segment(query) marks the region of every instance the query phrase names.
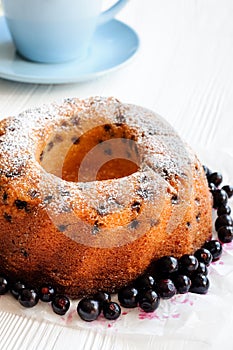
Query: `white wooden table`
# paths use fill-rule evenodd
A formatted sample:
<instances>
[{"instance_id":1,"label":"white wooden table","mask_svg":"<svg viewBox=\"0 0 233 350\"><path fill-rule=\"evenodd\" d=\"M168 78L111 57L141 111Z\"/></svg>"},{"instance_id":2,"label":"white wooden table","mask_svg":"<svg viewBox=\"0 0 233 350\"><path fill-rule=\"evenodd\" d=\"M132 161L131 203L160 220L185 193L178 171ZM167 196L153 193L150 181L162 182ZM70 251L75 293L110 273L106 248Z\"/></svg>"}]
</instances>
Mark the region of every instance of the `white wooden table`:
<instances>
[{"instance_id":1,"label":"white wooden table","mask_svg":"<svg viewBox=\"0 0 233 350\"><path fill-rule=\"evenodd\" d=\"M120 69L94 80L78 84L50 85L27 84L0 79L0 118L16 114L27 108L36 106L66 97L86 97L94 95L114 96L125 102L134 103L154 110L167 119L187 142L206 160L228 171L228 177L233 185L233 173L229 174L227 162L233 161L233 15L233 1L227 0L132 0L117 18L134 28L140 37L140 49L132 61ZM65 347L71 349L139 349L143 346L147 349L196 349L200 346L204 349L214 349L214 344L212 340L201 343L189 344L185 341L176 342L171 339L156 338L149 336L142 341L138 335L122 337L116 334L108 335L85 329L77 329L70 327L65 327L16 316L0 312L0 349L61 349ZM225 349L232 349L231 330L223 340ZM232 318L233 314L229 314L229 326Z\"/></svg>"}]
</instances>

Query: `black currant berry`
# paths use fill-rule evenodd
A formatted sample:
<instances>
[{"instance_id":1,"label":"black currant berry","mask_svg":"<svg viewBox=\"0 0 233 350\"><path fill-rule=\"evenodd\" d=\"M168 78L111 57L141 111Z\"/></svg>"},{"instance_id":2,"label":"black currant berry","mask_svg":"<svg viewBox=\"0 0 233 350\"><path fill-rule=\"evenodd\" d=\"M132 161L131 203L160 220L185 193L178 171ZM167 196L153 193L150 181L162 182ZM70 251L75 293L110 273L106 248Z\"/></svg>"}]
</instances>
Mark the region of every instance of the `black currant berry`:
<instances>
[{"instance_id":1,"label":"black currant berry","mask_svg":"<svg viewBox=\"0 0 233 350\"><path fill-rule=\"evenodd\" d=\"M207 276L208 272L207 266L202 262L199 262L198 265L197 269L193 272L191 276L193 276L195 274L202 274Z\"/></svg>"},{"instance_id":2,"label":"black currant berry","mask_svg":"<svg viewBox=\"0 0 233 350\"><path fill-rule=\"evenodd\" d=\"M118 299L120 303L123 307L129 308L133 308L137 306L138 302L138 289L135 289L137 288L130 286L129 286L122 288L118 293Z\"/></svg>"},{"instance_id":3,"label":"black currant berry","mask_svg":"<svg viewBox=\"0 0 233 350\"><path fill-rule=\"evenodd\" d=\"M115 302L109 301L111 302L105 303L103 305L103 314L105 318L109 320L113 320L117 319L120 315L121 313L121 309L119 304Z\"/></svg>"},{"instance_id":4,"label":"black currant berry","mask_svg":"<svg viewBox=\"0 0 233 350\"><path fill-rule=\"evenodd\" d=\"M226 204L227 205L222 205L218 207L217 211L217 215L219 216L224 215L224 214L229 215L231 214L231 210L230 206Z\"/></svg>"},{"instance_id":5,"label":"black currant berry","mask_svg":"<svg viewBox=\"0 0 233 350\"><path fill-rule=\"evenodd\" d=\"M20 293L18 299L19 303L23 306L29 308L33 307L34 306L38 303L39 299L39 297L35 290L26 288L24 288Z\"/></svg>"},{"instance_id":6,"label":"black currant berry","mask_svg":"<svg viewBox=\"0 0 233 350\"><path fill-rule=\"evenodd\" d=\"M210 174L207 177L208 183L213 183L217 188L222 182L223 178L221 173L217 172L214 172Z\"/></svg>"},{"instance_id":7,"label":"black currant berry","mask_svg":"<svg viewBox=\"0 0 233 350\"><path fill-rule=\"evenodd\" d=\"M40 300L44 302L51 302L53 299L56 293L54 288L50 285L48 284L44 284L46 285L42 285L39 289L39 292L38 290Z\"/></svg>"},{"instance_id":8,"label":"black currant berry","mask_svg":"<svg viewBox=\"0 0 233 350\"><path fill-rule=\"evenodd\" d=\"M221 188L227 193L229 199L230 198L233 196L233 186L227 185L226 185Z\"/></svg>"},{"instance_id":9,"label":"black currant berry","mask_svg":"<svg viewBox=\"0 0 233 350\"><path fill-rule=\"evenodd\" d=\"M218 235L219 240L223 243L228 243L232 242L233 238L233 226L224 226L220 228L217 233Z\"/></svg>"},{"instance_id":10,"label":"black currant berry","mask_svg":"<svg viewBox=\"0 0 233 350\"><path fill-rule=\"evenodd\" d=\"M208 166L203 165L203 169L206 176L207 177L213 172L207 167Z\"/></svg>"},{"instance_id":11,"label":"black currant berry","mask_svg":"<svg viewBox=\"0 0 233 350\"><path fill-rule=\"evenodd\" d=\"M139 294L139 306L146 312L151 312L155 311L158 307L160 302L160 298L159 296L154 290L151 289L147 290L146 290Z\"/></svg>"},{"instance_id":12,"label":"black currant berry","mask_svg":"<svg viewBox=\"0 0 233 350\"><path fill-rule=\"evenodd\" d=\"M216 189L216 190L210 192L212 192L213 200L213 208L217 209L218 207L222 205L226 205L227 204L228 198L227 194L224 190L220 189Z\"/></svg>"},{"instance_id":13,"label":"black currant berry","mask_svg":"<svg viewBox=\"0 0 233 350\"><path fill-rule=\"evenodd\" d=\"M0 295L2 295L6 294L9 289L9 284L6 278L2 276L0 276Z\"/></svg>"},{"instance_id":14,"label":"black currant berry","mask_svg":"<svg viewBox=\"0 0 233 350\"><path fill-rule=\"evenodd\" d=\"M99 305L102 310L102 308L104 303L107 303L111 301L111 296L108 292L100 291L96 293L95 293L93 297L93 299L99 302Z\"/></svg>"},{"instance_id":15,"label":"black currant berry","mask_svg":"<svg viewBox=\"0 0 233 350\"><path fill-rule=\"evenodd\" d=\"M53 299L52 304L52 308L55 313L59 315L65 315L65 314L69 309L70 305L70 301L68 297L64 295L61 295L57 294Z\"/></svg>"},{"instance_id":16,"label":"black currant berry","mask_svg":"<svg viewBox=\"0 0 233 350\"><path fill-rule=\"evenodd\" d=\"M161 298L165 299L169 299L173 297L176 293L176 289L174 284L172 280L170 279L162 279L158 281L156 286L156 290Z\"/></svg>"},{"instance_id":17,"label":"black currant berry","mask_svg":"<svg viewBox=\"0 0 233 350\"><path fill-rule=\"evenodd\" d=\"M18 299L20 294L21 294L22 290L23 290L27 287L26 286L23 282L18 281L14 283L12 284L14 285L12 285L10 290L11 294L16 298L14 299Z\"/></svg>"},{"instance_id":18,"label":"black currant berry","mask_svg":"<svg viewBox=\"0 0 233 350\"><path fill-rule=\"evenodd\" d=\"M145 274L137 278L136 282L135 280L135 285L138 290L139 291L144 290L153 289L155 285L155 281L153 277L152 276L148 274Z\"/></svg>"},{"instance_id":19,"label":"black currant berry","mask_svg":"<svg viewBox=\"0 0 233 350\"><path fill-rule=\"evenodd\" d=\"M187 293L189 290L191 285L191 281L189 277L185 275L178 274L173 278L173 282L176 288L177 292L177 293L182 294Z\"/></svg>"},{"instance_id":20,"label":"black currant berry","mask_svg":"<svg viewBox=\"0 0 233 350\"><path fill-rule=\"evenodd\" d=\"M209 280L207 276L200 274L195 274L191 279L191 286L189 290L190 292L200 294L206 294L209 288Z\"/></svg>"},{"instance_id":21,"label":"black currant berry","mask_svg":"<svg viewBox=\"0 0 233 350\"><path fill-rule=\"evenodd\" d=\"M188 275L197 269L198 265L198 261L196 257L193 255L188 254L184 254L179 260L179 270L182 274L186 275L186 274Z\"/></svg>"},{"instance_id":22,"label":"black currant berry","mask_svg":"<svg viewBox=\"0 0 233 350\"><path fill-rule=\"evenodd\" d=\"M225 215L222 215L218 217L217 218L215 222L215 228L217 232L222 226L233 226L233 221L231 216L229 215L223 214Z\"/></svg>"},{"instance_id":23,"label":"black currant berry","mask_svg":"<svg viewBox=\"0 0 233 350\"><path fill-rule=\"evenodd\" d=\"M155 268L154 272L155 272L156 277L164 278L168 278L170 275L178 270L178 262L176 258L172 256L164 256L162 257L156 261L154 266Z\"/></svg>"},{"instance_id":24,"label":"black currant berry","mask_svg":"<svg viewBox=\"0 0 233 350\"><path fill-rule=\"evenodd\" d=\"M81 319L82 319L89 322L93 321L97 319L100 313L100 306L98 301L94 300L91 298L84 298L80 300L77 307L77 311Z\"/></svg>"},{"instance_id":25,"label":"black currant berry","mask_svg":"<svg viewBox=\"0 0 233 350\"><path fill-rule=\"evenodd\" d=\"M212 261L213 258L212 255L208 249L205 248L201 248L197 250L194 254L196 258L197 258L199 262L203 262L206 266L209 266Z\"/></svg>"},{"instance_id":26,"label":"black currant berry","mask_svg":"<svg viewBox=\"0 0 233 350\"><path fill-rule=\"evenodd\" d=\"M213 261L215 261L219 259L221 257L222 253L222 247L221 243L217 240L211 240L207 242L206 241L203 247L210 251L211 254L213 258Z\"/></svg>"}]
</instances>

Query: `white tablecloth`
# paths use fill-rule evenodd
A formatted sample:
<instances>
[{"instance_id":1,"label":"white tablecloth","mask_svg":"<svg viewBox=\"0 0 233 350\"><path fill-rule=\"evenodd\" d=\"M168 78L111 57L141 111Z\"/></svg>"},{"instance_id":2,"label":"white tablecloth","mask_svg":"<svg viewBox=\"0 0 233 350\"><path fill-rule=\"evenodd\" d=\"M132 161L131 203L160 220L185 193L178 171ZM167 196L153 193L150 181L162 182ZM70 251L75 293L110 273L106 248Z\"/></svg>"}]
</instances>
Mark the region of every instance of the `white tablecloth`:
<instances>
[{"instance_id":1,"label":"white tablecloth","mask_svg":"<svg viewBox=\"0 0 233 350\"><path fill-rule=\"evenodd\" d=\"M193 147L203 160L224 173L228 181L233 185L233 145L232 141L233 129L233 19L233 1L227 0L132 0L117 18L134 28L140 37L140 48L133 60L120 69L94 80L77 84L51 85L41 85L20 83L0 79L0 118L16 114L27 108L36 106L66 97L87 97L93 95L114 96L125 102L134 103L151 109L163 116L172 124L183 138ZM23 317L7 311L7 304L0 312L0 349L72 349L164 349L198 349L214 349L222 345L224 349L233 349L231 337L233 313L231 307L222 315L222 305L214 303L216 309L215 315L220 315L220 319L215 320L212 337L202 337L205 330L194 333L192 341L185 336L185 326L183 335L156 336L151 333L143 336L139 332L126 334L119 332L104 332L87 327L69 326L43 321L35 316L27 315ZM233 257L229 253L225 257L227 266L233 264ZM228 287L233 285L233 275L231 271L227 275ZM224 287L220 287L217 293L222 291L221 298L224 298ZM186 327L193 326L191 321Z\"/></svg>"}]
</instances>

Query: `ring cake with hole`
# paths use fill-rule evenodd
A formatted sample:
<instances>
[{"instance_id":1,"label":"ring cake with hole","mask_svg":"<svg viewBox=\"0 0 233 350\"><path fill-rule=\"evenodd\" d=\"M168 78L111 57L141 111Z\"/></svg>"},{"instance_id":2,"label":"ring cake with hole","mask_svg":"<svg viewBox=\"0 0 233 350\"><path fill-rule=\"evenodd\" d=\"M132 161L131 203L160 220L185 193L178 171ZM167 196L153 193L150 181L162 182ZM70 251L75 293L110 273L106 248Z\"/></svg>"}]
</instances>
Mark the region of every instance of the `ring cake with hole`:
<instances>
[{"instance_id":1,"label":"ring cake with hole","mask_svg":"<svg viewBox=\"0 0 233 350\"><path fill-rule=\"evenodd\" d=\"M13 280L25 281L33 287L43 283L51 283L60 292L75 298L101 290L113 292L135 279L148 268L152 261L166 255L180 256L186 253L192 253L212 235L211 199L203 168L193 152L180 138L171 126L163 119L152 111L135 105L122 103L114 98L93 97L85 99L66 99L60 103L56 103L25 111L17 116L4 119L0 123L0 220L1 224L0 241L0 272Z\"/></svg>"}]
</instances>

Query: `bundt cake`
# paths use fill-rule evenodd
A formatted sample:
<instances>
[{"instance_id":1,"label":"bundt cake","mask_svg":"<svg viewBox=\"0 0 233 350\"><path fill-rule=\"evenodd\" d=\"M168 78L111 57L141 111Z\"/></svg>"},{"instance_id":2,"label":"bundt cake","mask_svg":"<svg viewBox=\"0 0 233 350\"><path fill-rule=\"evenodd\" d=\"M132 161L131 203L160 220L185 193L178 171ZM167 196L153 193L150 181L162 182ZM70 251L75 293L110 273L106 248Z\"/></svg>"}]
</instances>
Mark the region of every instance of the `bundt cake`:
<instances>
[{"instance_id":1,"label":"bundt cake","mask_svg":"<svg viewBox=\"0 0 233 350\"><path fill-rule=\"evenodd\" d=\"M0 272L12 280L27 281L33 288L43 283L51 283L62 293L74 298L101 290L113 292L127 284L145 271L152 261L164 255L171 255L178 257L186 253L192 253L212 236L211 198L202 165L191 150L180 138L170 125L155 113L142 107L122 103L114 98L93 97L85 99L71 99L23 112L16 117L10 117L0 121Z\"/></svg>"}]
</instances>

